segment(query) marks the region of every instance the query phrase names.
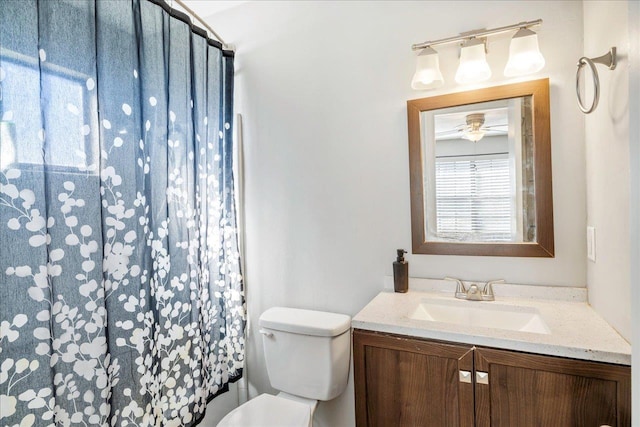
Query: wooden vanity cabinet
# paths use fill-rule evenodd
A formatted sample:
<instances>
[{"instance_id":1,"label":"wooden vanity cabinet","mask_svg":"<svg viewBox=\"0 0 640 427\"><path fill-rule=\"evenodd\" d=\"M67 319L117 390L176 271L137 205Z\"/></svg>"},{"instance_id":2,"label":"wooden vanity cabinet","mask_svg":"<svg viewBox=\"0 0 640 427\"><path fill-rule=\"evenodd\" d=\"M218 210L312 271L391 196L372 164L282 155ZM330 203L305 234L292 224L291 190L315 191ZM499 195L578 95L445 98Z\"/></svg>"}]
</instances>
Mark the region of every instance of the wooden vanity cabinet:
<instances>
[{"instance_id":1,"label":"wooden vanity cabinet","mask_svg":"<svg viewBox=\"0 0 640 427\"><path fill-rule=\"evenodd\" d=\"M356 417L356 426L421 427L468 426L490 427L599 427L603 425L623 427L630 426L630 367L477 347L470 345L449 343L356 329L353 334Z\"/></svg>"}]
</instances>

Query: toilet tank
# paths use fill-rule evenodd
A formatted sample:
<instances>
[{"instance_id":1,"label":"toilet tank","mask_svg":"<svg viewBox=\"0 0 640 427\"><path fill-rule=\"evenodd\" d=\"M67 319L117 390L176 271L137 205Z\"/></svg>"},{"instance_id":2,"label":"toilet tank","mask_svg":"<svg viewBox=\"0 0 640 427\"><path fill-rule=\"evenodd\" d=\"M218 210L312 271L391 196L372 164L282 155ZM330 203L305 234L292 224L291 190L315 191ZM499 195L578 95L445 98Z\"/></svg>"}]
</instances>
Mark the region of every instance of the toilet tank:
<instances>
[{"instance_id":1,"label":"toilet tank","mask_svg":"<svg viewBox=\"0 0 640 427\"><path fill-rule=\"evenodd\" d=\"M260 318L260 330L262 334L266 365L271 385L278 390L294 395L317 400L330 400L338 396L345 389L348 377L351 345L350 334L350 316L333 313L282 307L274 307L265 311Z\"/></svg>"}]
</instances>

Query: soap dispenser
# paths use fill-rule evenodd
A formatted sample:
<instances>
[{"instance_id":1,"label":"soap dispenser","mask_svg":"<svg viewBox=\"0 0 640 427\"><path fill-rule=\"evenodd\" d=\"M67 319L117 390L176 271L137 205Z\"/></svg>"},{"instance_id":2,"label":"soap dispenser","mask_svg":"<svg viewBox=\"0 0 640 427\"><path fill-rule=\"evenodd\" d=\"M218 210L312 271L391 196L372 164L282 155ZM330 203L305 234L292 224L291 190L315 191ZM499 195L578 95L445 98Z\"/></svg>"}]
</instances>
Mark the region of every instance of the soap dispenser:
<instances>
[{"instance_id":1,"label":"soap dispenser","mask_svg":"<svg viewBox=\"0 0 640 427\"><path fill-rule=\"evenodd\" d=\"M397 249L397 260L393 263L394 283L394 288L395 292L404 293L408 292L408 262L406 262L404 258L404 254L407 253L404 249Z\"/></svg>"}]
</instances>

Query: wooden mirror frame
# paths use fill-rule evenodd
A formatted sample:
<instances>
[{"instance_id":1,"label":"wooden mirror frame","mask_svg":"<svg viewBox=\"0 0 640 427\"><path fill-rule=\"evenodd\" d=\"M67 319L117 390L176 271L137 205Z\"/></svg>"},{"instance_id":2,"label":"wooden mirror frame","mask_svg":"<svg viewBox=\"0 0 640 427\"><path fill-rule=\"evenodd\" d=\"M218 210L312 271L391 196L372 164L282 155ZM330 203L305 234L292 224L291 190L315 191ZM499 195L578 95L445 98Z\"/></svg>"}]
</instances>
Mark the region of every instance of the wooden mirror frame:
<instances>
[{"instance_id":1,"label":"wooden mirror frame","mask_svg":"<svg viewBox=\"0 0 640 427\"><path fill-rule=\"evenodd\" d=\"M498 86L407 101L410 177L411 209L412 247L413 254L465 255L521 257L554 257L554 242L550 126L549 79L541 79L525 82ZM421 113L425 111L524 96L532 96L532 102L534 145L534 173L536 236L536 242L500 243L474 243L427 241L425 227L423 158L421 136Z\"/></svg>"}]
</instances>

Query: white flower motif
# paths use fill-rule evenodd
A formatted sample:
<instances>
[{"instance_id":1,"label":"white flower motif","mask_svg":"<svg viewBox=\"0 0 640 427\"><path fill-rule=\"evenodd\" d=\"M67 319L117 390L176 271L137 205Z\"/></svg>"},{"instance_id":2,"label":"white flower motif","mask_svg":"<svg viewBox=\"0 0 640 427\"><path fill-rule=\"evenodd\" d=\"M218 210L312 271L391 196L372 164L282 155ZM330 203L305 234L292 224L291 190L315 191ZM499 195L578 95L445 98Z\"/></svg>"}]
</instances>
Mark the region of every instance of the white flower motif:
<instances>
[{"instance_id":1,"label":"white flower motif","mask_svg":"<svg viewBox=\"0 0 640 427\"><path fill-rule=\"evenodd\" d=\"M2 394L0 394L0 408L2 408L2 411L0 411L0 419L4 418L8 418L16 412L16 408L17 400L14 396L10 396Z\"/></svg>"}]
</instances>

